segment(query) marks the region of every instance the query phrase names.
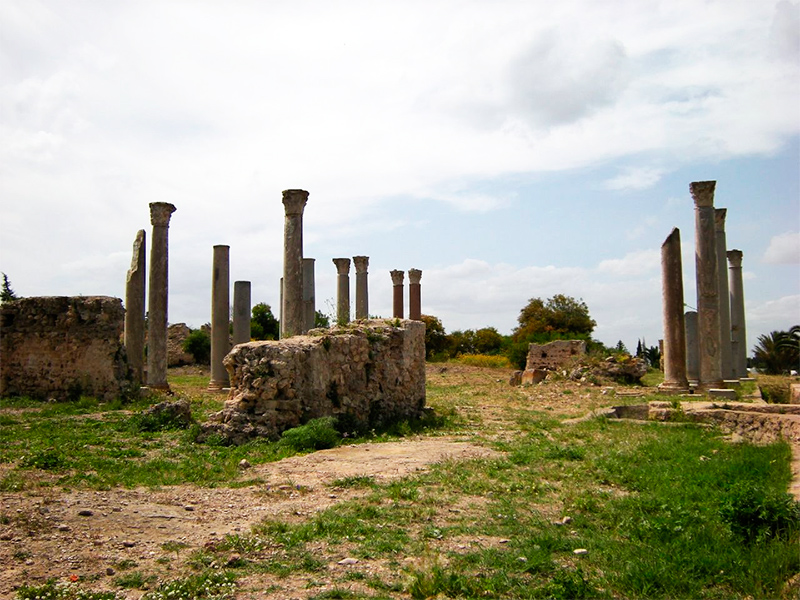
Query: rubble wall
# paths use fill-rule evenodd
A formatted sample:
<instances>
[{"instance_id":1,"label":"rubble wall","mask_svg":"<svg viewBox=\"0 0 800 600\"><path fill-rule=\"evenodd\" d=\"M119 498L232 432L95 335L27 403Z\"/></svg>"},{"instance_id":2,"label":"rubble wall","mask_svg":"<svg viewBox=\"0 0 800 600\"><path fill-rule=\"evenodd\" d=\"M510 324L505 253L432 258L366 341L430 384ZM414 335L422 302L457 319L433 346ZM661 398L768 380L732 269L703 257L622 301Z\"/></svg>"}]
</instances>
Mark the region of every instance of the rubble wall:
<instances>
[{"instance_id":1,"label":"rubble wall","mask_svg":"<svg viewBox=\"0 0 800 600\"><path fill-rule=\"evenodd\" d=\"M526 362L526 370L539 369L556 369L564 365L577 356L585 355L586 351L586 345L585 341L579 340L558 340L545 344L530 344Z\"/></svg>"},{"instance_id":2,"label":"rubble wall","mask_svg":"<svg viewBox=\"0 0 800 600\"><path fill-rule=\"evenodd\" d=\"M316 329L303 336L296 336L279 341L251 342L235 346L224 360L231 381L231 391L223 409L204 424L202 437L215 432L234 444L259 436L275 438L283 431L319 417L336 415L341 423L360 429L384 426L391 421L419 417L425 405L425 370L424 323L413 321L367 320L327 329Z\"/></svg>"},{"instance_id":3,"label":"rubble wall","mask_svg":"<svg viewBox=\"0 0 800 600\"><path fill-rule=\"evenodd\" d=\"M3 303L0 307L0 395L63 400L78 399L82 394L109 401L128 392L131 384L127 361L121 338L124 326L124 311L121 299L102 296L84 297L30 297Z\"/></svg>"}]
</instances>

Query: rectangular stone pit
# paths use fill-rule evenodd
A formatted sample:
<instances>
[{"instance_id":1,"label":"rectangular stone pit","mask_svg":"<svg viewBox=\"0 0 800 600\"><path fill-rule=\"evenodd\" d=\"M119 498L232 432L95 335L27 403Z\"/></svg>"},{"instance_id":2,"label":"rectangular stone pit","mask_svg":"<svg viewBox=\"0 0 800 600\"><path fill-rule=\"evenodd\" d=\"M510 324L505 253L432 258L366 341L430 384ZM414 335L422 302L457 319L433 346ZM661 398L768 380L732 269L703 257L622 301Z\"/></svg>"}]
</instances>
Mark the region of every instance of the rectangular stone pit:
<instances>
[{"instance_id":1,"label":"rectangular stone pit","mask_svg":"<svg viewBox=\"0 0 800 600\"><path fill-rule=\"evenodd\" d=\"M216 432L231 443L241 443L252 437L277 438L283 431L319 417L335 416L346 429L380 428L394 421L420 417L425 403L425 370L424 323L412 321L368 320L328 329L316 329L303 336L296 336L279 341L252 342L238 345L223 359L230 377L231 391L223 409L204 424L202 438Z\"/></svg>"}]
</instances>

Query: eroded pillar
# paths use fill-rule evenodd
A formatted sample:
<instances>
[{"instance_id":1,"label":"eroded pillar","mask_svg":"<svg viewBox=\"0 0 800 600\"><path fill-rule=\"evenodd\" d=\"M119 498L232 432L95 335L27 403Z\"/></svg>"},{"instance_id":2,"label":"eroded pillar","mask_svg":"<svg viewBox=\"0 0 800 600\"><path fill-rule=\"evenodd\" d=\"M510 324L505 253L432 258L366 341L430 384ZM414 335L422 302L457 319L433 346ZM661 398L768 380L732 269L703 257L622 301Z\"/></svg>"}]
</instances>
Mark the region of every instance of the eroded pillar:
<instances>
[{"instance_id":1,"label":"eroded pillar","mask_svg":"<svg viewBox=\"0 0 800 600\"><path fill-rule=\"evenodd\" d=\"M229 385L228 373L223 364L223 358L230 352L229 329L230 299L229 258L229 245L216 245L213 247L211 321L211 375L208 389L212 391L221 390Z\"/></svg>"},{"instance_id":2,"label":"eroded pillar","mask_svg":"<svg viewBox=\"0 0 800 600\"><path fill-rule=\"evenodd\" d=\"M670 393L680 393L689 391L686 370L686 343L683 304L684 306L680 233L678 228L674 228L661 247L663 323L664 329L664 381L659 386L660 390Z\"/></svg>"},{"instance_id":3,"label":"eroded pillar","mask_svg":"<svg viewBox=\"0 0 800 600\"><path fill-rule=\"evenodd\" d=\"M251 337L251 281L234 281L233 308L233 345L250 342Z\"/></svg>"},{"instance_id":4,"label":"eroded pillar","mask_svg":"<svg viewBox=\"0 0 800 600\"><path fill-rule=\"evenodd\" d=\"M303 258L303 302L304 324L304 332L314 328L315 324L316 309L315 304L315 259L311 258Z\"/></svg>"},{"instance_id":5,"label":"eroded pillar","mask_svg":"<svg viewBox=\"0 0 800 600\"><path fill-rule=\"evenodd\" d=\"M732 358L731 339L731 317L728 278L726 236L725 225L727 209L718 207L715 211L715 236L718 274L719 302L720 340L721 344L720 350L723 380L735 378Z\"/></svg>"},{"instance_id":6,"label":"eroded pillar","mask_svg":"<svg viewBox=\"0 0 800 600\"><path fill-rule=\"evenodd\" d=\"M697 385L699 378L699 359L698 320L696 311L687 311L684 316L685 324L686 355L687 369L687 379L692 383Z\"/></svg>"},{"instance_id":7,"label":"eroded pillar","mask_svg":"<svg viewBox=\"0 0 800 600\"><path fill-rule=\"evenodd\" d=\"M294 189L283 191L283 202L285 210L284 241L283 294L281 313L281 339L304 333L303 290L303 212L308 199L309 193L303 190Z\"/></svg>"},{"instance_id":8,"label":"eroded pillar","mask_svg":"<svg viewBox=\"0 0 800 600\"><path fill-rule=\"evenodd\" d=\"M357 320L362 319L367 319L369 316L368 303L368 269L369 257L365 256L354 256L353 261L356 271L355 317Z\"/></svg>"},{"instance_id":9,"label":"eroded pillar","mask_svg":"<svg viewBox=\"0 0 800 600\"><path fill-rule=\"evenodd\" d=\"M168 229L171 216L177 207L169 203L158 202L149 204L152 228L149 279L148 309L147 386L157 389L169 389L167 381L167 337L168 315Z\"/></svg>"},{"instance_id":10,"label":"eroded pillar","mask_svg":"<svg viewBox=\"0 0 800 600\"><path fill-rule=\"evenodd\" d=\"M146 230L139 230L134 241L131 266L127 273L125 307L124 343L135 386L140 386L143 382L145 326L146 256Z\"/></svg>"},{"instance_id":11,"label":"eroded pillar","mask_svg":"<svg viewBox=\"0 0 800 600\"><path fill-rule=\"evenodd\" d=\"M404 304L403 300L404 292L404 271L400 270L392 270L390 273L393 284L393 318L404 319Z\"/></svg>"},{"instance_id":12,"label":"eroded pillar","mask_svg":"<svg viewBox=\"0 0 800 600\"><path fill-rule=\"evenodd\" d=\"M421 321L421 283L422 271L418 269L409 269L408 273L409 279L409 320Z\"/></svg>"},{"instance_id":13,"label":"eroded pillar","mask_svg":"<svg viewBox=\"0 0 800 600\"><path fill-rule=\"evenodd\" d=\"M721 343L719 309L719 290L715 230L715 218L714 201L715 181L691 182L690 189L695 205L695 235L699 353L699 388L704 389L721 388L723 384L721 354Z\"/></svg>"},{"instance_id":14,"label":"eroded pillar","mask_svg":"<svg viewBox=\"0 0 800 600\"><path fill-rule=\"evenodd\" d=\"M350 262L350 258L334 258L333 261L337 269L337 324L344 325L350 322L350 285L349 280Z\"/></svg>"},{"instance_id":15,"label":"eroded pillar","mask_svg":"<svg viewBox=\"0 0 800 600\"><path fill-rule=\"evenodd\" d=\"M742 262L743 255L742 251L735 249L727 252L727 258L729 265L730 288L731 324L732 352L732 361L735 366L735 378L743 378L748 376L747 367L747 352L745 318L745 310L743 289Z\"/></svg>"}]
</instances>

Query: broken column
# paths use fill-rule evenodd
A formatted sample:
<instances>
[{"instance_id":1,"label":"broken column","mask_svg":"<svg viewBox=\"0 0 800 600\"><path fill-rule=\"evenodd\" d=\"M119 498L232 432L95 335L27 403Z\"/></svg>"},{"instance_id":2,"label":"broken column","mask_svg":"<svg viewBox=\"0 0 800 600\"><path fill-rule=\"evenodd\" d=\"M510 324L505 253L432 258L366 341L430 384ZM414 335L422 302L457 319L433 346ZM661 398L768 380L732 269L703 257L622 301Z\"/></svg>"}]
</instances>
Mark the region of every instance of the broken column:
<instances>
[{"instance_id":1,"label":"broken column","mask_svg":"<svg viewBox=\"0 0 800 600\"><path fill-rule=\"evenodd\" d=\"M213 250L212 287L211 347L211 375L208 389L212 391L221 390L229 385L228 373L223 364L222 359L230 352L229 331L230 297L229 292L229 245L214 245Z\"/></svg>"},{"instance_id":2,"label":"broken column","mask_svg":"<svg viewBox=\"0 0 800 600\"><path fill-rule=\"evenodd\" d=\"M695 232L698 328L699 350L699 388L706 389L721 388L723 384L721 354L721 341L719 319L719 292L715 230L715 218L714 201L715 181L691 182L690 189L695 205Z\"/></svg>"},{"instance_id":3,"label":"broken column","mask_svg":"<svg viewBox=\"0 0 800 600\"><path fill-rule=\"evenodd\" d=\"M408 273L409 277L409 319L417 321L421 320L421 287L420 283L422 275L422 271L418 269L409 269Z\"/></svg>"},{"instance_id":4,"label":"broken column","mask_svg":"<svg viewBox=\"0 0 800 600\"><path fill-rule=\"evenodd\" d=\"M715 234L718 274L720 331L722 375L723 379L731 379L735 377L733 367L731 347L731 320L727 262L726 257L727 253L725 224L727 209L718 207L715 211Z\"/></svg>"},{"instance_id":5,"label":"broken column","mask_svg":"<svg viewBox=\"0 0 800 600\"><path fill-rule=\"evenodd\" d=\"M314 328L315 324L316 309L315 304L315 259L311 258L303 258L303 302L304 324L304 332Z\"/></svg>"},{"instance_id":6,"label":"broken column","mask_svg":"<svg viewBox=\"0 0 800 600\"><path fill-rule=\"evenodd\" d=\"M368 311L368 269L369 257L365 256L354 256L353 261L356 271L356 291L355 300L356 304L355 313L356 320L369 318Z\"/></svg>"},{"instance_id":7,"label":"broken column","mask_svg":"<svg viewBox=\"0 0 800 600\"><path fill-rule=\"evenodd\" d=\"M670 393L687 392L689 387L686 372L686 347L683 305L684 304L682 272L680 233L678 228L674 228L661 247L663 320L664 328L664 381L659 386L660 390Z\"/></svg>"},{"instance_id":8,"label":"broken column","mask_svg":"<svg viewBox=\"0 0 800 600\"><path fill-rule=\"evenodd\" d=\"M284 237L283 296L281 311L281 339L304 333L303 292L303 213L309 194L306 190L292 189L283 191L283 202L285 210Z\"/></svg>"},{"instance_id":9,"label":"broken column","mask_svg":"<svg viewBox=\"0 0 800 600\"><path fill-rule=\"evenodd\" d=\"M404 271L400 270L391 270L390 274L393 284L393 318L404 319L404 305L403 301L404 291L404 286L403 282L404 278Z\"/></svg>"},{"instance_id":10,"label":"broken column","mask_svg":"<svg viewBox=\"0 0 800 600\"><path fill-rule=\"evenodd\" d=\"M146 230L139 230L134 241L131 266L127 274L126 284L124 342L134 384L139 387L143 381L145 333L144 327L145 321L146 257Z\"/></svg>"},{"instance_id":11,"label":"broken column","mask_svg":"<svg viewBox=\"0 0 800 600\"><path fill-rule=\"evenodd\" d=\"M684 316L685 328L687 375L687 379L695 385L699 382L698 329L697 311L687 311Z\"/></svg>"},{"instance_id":12,"label":"broken column","mask_svg":"<svg viewBox=\"0 0 800 600\"><path fill-rule=\"evenodd\" d=\"M150 204L151 222L152 226L148 305L147 382L148 387L159 389L169 389L167 381L167 336L168 314L168 230L170 218L176 207L169 203L157 202Z\"/></svg>"},{"instance_id":13,"label":"broken column","mask_svg":"<svg viewBox=\"0 0 800 600\"><path fill-rule=\"evenodd\" d=\"M342 325L349 323L350 319L350 286L349 282L350 258L334 258L333 261L337 269L337 324Z\"/></svg>"},{"instance_id":14,"label":"broken column","mask_svg":"<svg viewBox=\"0 0 800 600\"><path fill-rule=\"evenodd\" d=\"M251 281L236 281L234 284L233 307L233 345L250 342L251 337Z\"/></svg>"},{"instance_id":15,"label":"broken column","mask_svg":"<svg viewBox=\"0 0 800 600\"><path fill-rule=\"evenodd\" d=\"M735 249L727 252L727 259L729 264L730 286L731 326L732 348L732 360L735 370L735 378L743 378L748 376L747 367L747 355L744 300L743 289L742 264L743 252Z\"/></svg>"}]
</instances>

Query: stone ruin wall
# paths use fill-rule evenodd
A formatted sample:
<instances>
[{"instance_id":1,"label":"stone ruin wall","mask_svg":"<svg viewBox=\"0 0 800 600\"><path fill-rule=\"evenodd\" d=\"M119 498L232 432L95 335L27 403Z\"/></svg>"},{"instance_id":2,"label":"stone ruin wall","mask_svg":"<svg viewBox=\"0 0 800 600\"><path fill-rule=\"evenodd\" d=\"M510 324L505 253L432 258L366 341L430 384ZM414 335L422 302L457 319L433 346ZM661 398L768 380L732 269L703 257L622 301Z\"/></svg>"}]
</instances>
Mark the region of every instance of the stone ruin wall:
<instances>
[{"instance_id":1,"label":"stone ruin wall","mask_svg":"<svg viewBox=\"0 0 800 600\"><path fill-rule=\"evenodd\" d=\"M425 403L425 371L424 322L369 320L329 329L314 329L304 336L296 336L279 341L251 342L235 346L224 360L231 382L231 391L224 408L203 425L202 439L213 433L219 434L232 443L241 443L252 437L262 436L274 439L283 431L319 417L336 416L355 428L380 427L392 421L420 417Z\"/></svg>"},{"instance_id":2,"label":"stone ruin wall","mask_svg":"<svg viewBox=\"0 0 800 600\"><path fill-rule=\"evenodd\" d=\"M89 395L104 400L111 400L129 391L130 379L127 361L121 338L124 325L124 311L121 299L103 296L83 297L31 297L3 303L0 307L0 396L29 396L34 398L63 400L76 399L81 395Z\"/></svg>"},{"instance_id":3,"label":"stone ruin wall","mask_svg":"<svg viewBox=\"0 0 800 600\"><path fill-rule=\"evenodd\" d=\"M527 357L526 366L526 370L541 369L555 370L561 367L568 363L577 356L581 356L586 354L586 343L582 340L559 340L544 344L530 344Z\"/></svg>"}]
</instances>

